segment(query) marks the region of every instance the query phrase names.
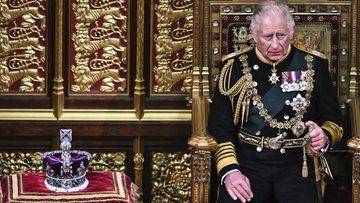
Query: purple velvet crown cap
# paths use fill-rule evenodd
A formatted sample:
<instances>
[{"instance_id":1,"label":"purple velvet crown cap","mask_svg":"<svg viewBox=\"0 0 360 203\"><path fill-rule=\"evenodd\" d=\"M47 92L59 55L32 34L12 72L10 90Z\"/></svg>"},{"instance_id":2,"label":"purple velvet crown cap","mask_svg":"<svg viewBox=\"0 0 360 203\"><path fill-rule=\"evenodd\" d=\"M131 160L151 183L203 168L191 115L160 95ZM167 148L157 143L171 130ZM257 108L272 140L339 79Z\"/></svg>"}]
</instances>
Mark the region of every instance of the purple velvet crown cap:
<instances>
[{"instance_id":1,"label":"purple velvet crown cap","mask_svg":"<svg viewBox=\"0 0 360 203\"><path fill-rule=\"evenodd\" d=\"M63 165L63 160L61 156L63 152L59 150L57 151L46 152L44 155L43 163L45 169L50 167L52 171L54 177L60 177L61 175L61 169ZM78 175L83 175L81 174L76 174L79 172L77 172L79 168L83 167L87 168L88 165L91 158L91 157L87 152L81 151L73 150L71 151L70 152L70 159L72 171L71 174L74 174L71 176Z\"/></svg>"}]
</instances>

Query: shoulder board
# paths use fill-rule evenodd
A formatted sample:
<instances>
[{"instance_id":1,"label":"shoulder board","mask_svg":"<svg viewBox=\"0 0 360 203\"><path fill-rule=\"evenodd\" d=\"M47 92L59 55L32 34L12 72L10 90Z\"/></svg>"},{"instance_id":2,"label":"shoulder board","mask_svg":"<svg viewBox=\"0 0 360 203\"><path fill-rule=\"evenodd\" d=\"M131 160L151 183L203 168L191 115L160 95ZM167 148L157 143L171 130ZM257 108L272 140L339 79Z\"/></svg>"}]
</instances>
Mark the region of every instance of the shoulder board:
<instances>
[{"instance_id":1,"label":"shoulder board","mask_svg":"<svg viewBox=\"0 0 360 203\"><path fill-rule=\"evenodd\" d=\"M251 51L249 50L253 49L253 47L246 47L242 49L235 52L229 54L222 57L222 61L224 61L239 55L246 52Z\"/></svg>"},{"instance_id":2,"label":"shoulder board","mask_svg":"<svg viewBox=\"0 0 360 203\"><path fill-rule=\"evenodd\" d=\"M326 59L326 55L316 50L308 49L301 48L297 47L299 50L303 51L312 55L314 55L324 59Z\"/></svg>"}]
</instances>

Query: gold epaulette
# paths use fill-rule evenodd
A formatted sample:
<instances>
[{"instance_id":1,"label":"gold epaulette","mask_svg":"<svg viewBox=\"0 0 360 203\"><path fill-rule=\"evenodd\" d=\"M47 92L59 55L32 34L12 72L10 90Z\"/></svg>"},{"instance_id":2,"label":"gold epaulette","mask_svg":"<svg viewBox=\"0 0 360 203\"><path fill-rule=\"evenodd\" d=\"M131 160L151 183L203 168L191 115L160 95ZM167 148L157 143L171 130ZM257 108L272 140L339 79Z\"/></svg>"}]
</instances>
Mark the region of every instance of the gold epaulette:
<instances>
[{"instance_id":1,"label":"gold epaulette","mask_svg":"<svg viewBox=\"0 0 360 203\"><path fill-rule=\"evenodd\" d=\"M222 57L222 61L224 61L236 56L237 56L243 53L250 51L250 50L254 48L252 47L246 47L244 48L239 50L235 52L229 54Z\"/></svg>"},{"instance_id":2,"label":"gold epaulette","mask_svg":"<svg viewBox=\"0 0 360 203\"><path fill-rule=\"evenodd\" d=\"M300 50L303 51L312 55L318 56L319 57L323 59L326 59L326 55L316 50L308 49L307 47L307 49L300 47L296 47Z\"/></svg>"}]
</instances>

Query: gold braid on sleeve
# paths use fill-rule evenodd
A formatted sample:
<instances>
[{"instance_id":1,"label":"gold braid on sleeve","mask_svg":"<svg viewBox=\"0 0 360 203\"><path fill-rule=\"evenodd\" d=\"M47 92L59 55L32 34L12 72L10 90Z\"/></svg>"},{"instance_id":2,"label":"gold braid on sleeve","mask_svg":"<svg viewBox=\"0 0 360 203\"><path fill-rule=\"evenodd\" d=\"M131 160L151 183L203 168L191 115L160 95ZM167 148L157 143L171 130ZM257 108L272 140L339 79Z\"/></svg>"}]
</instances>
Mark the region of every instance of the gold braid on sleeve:
<instances>
[{"instance_id":1,"label":"gold braid on sleeve","mask_svg":"<svg viewBox=\"0 0 360 203\"><path fill-rule=\"evenodd\" d=\"M225 142L217 145L217 148L215 153L215 157L217 169L217 173L218 172L225 167L231 164L234 164L239 165L236 156L235 149L234 145L230 142Z\"/></svg>"},{"instance_id":2,"label":"gold braid on sleeve","mask_svg":"<svg viewBox=\"0 0 360 203\"><path fill-rule=\"evenodd\" d=\"M230 83L233 67L234 59L230 59L226 64L222 70L220 74L219 85L219 90L221 94L225 96L229 96L231 103L233 109L234 107L234 100L237 95L239 95L238 99L236 104L235 111L232 109L234 113L234 117L233 121L236 126L239 122L240 112L242 113L241 118L241 128L243 127L243 123L248 121L249 111L251 96L251 91L249 95L249 92L252 88L252 77L250 73L250 69L247 62L247 56L242 54L239 58L242 63L244 75L238 79L236 83L232 87Z\"/></svg>"},{"instance_id":3,"label":"gold braid on sleeve","mask_svg":"<svg viewBox=\"0 0 360 203\"><path fill-rule=\"evenodd\" d=\"M331 134L332 141L332 145L334 145L338 143L342 137L343 133L343 128L335 123L330 121L326 121L326 122L322 124L321 128L322 128L327 131Z\"/></svg>"}]
</instances>

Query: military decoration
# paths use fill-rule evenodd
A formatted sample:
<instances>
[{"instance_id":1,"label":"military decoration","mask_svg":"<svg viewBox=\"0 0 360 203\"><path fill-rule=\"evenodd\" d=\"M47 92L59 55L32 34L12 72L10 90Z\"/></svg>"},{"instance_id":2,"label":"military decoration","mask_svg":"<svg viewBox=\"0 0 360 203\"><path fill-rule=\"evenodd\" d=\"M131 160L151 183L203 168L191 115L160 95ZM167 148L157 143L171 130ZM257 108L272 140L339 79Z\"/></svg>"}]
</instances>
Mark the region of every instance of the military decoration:
<instances>
[{"instance_id":1,"label":"military decoration","mask_svg":"<svg viewBox=\"0 0 360 203\"><path fill-rule=\"evenodd\" d=\"M276 84L279 80L279 76L277 76L277 69L275 68L276 64L274 63L273 62L273 67L271 71L272 72L270 77L269 75L269 80L267 80L271 82L271 84Z\"/></svg>"},{"instance_id":2,"label":"military decoration","mask_svg":"<svg viewBox=\"0 0 360 203\"><path fill-rule=\"evenodd\" d=\"M309 87L306 76L306 72L304 71L285 71L287 72L282 72L281 76L282 82L281 87L283 92L300 91L308 90L309 88Z\"/></svg>"},{"instance_id":3,"label":"military decoration","mask_svg":"<svg viewBox=\"0 0 360 203\"><path fill-rule=\"evenodd\" d=\"M297 112L303 112L305 111L307 106L307 102L305 98L299 93L298 93L295 98L292 99L292 102L289 102L289 100L285 101L285 104L292 106L292 109Z\"/></svg>"}]
</instances>

